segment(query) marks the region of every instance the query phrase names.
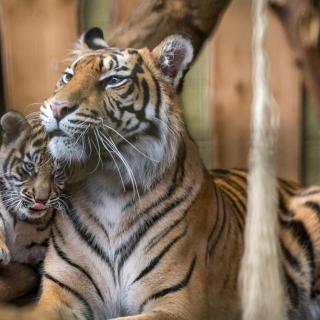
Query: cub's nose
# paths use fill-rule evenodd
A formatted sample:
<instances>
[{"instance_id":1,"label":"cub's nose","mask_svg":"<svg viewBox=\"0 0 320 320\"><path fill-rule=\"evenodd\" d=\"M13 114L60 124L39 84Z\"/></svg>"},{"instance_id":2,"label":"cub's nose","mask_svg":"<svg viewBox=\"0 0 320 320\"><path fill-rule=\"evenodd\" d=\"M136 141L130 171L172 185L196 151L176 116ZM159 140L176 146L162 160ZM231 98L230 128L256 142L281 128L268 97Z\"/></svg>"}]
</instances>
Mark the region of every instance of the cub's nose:
<instances>
[{"instance_id":1,"label":"cub's nose","mask_svg":"<svg viewBox=\"0 0 320 320\"><path fill-rule=\"evenodd\" d=\"M53 112L53 116L59 121L60 120L69 114L75 111L78 107L78 105L75 105L68 102L66 101L54 100L50 102L50 106Z\"/></svg>"},{"instance_id":2,"label":"cub's nose","mask_svg":"<svg viewBox=\"0 0 320 320\"><path fill-rule=\"evenodd\" d=\"M48 200L47 196L46 198L39 198L35 197L35 202L31 207L31 209L35 211L39 211L47 209L46 205L48 201Z\"/></svg>"},{"instance_id":3,"label":"cub's nose","mask_svg":"<svg viewBox=\"0 0 320 320\"><path fill-rule=\"evenodd\" d=\"M39 203L44 205L47 204L49 198L48 197L38 198L36 196L35 201L37 203Z\"/></svg>"}]
</instances>

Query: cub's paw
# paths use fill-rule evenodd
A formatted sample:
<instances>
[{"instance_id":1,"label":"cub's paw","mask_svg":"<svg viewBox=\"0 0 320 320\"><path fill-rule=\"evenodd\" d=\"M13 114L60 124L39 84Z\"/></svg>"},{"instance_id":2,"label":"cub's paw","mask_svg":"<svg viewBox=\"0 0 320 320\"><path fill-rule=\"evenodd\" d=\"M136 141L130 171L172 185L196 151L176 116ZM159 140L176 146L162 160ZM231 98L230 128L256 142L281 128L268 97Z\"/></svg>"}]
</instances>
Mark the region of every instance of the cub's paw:
<instances>
[{"instance_id":1,"label":"cub's paw","mask_svg":"<svg viewBox=\"0 0 320 320\"><path fill-rule=\"evenodd\" d=\"M11 259L10 252L7 246L5 245L7 244L1 243L0 246L0 263L4 264L8 264L9 263Z\"/></svg>"}]
</instances>

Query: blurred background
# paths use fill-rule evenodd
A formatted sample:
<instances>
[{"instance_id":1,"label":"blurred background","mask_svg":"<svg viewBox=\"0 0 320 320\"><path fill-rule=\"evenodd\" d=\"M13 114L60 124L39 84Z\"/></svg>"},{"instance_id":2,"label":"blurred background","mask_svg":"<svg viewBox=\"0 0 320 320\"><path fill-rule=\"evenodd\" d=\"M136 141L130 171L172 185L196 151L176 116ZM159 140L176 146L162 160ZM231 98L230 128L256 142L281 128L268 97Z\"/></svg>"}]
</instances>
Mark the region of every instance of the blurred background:
<instances>
[{"instance_id":1,"label":"blurred background","mask_svg":"<svg viewBox=\"0 0 320 320\"><path fill-rule=\"evenodd\" d=\"M66 59L78 36L85 30L96 25L103 29L107 38L117 24L127 19L143 0L0 0L0 48L1 52L0 69L0 99L1 113L9 109L20 110L26 114L38 110L42 101L51 94L54 86L66 64ZM190 131L197 141L207 167L232 168L246 168L250 138L251 68L252 64L251 51L252 22L251 20L251 0L234 0L228 9L215 35L208 41L187 76L183 94L184 108ZM281 125L278 152L279 176L307 184L320 183L320 116L311 104L303 84L301 73L279 20L271 13L267 47L271 63L271 86L281 114Z\"/></svg>"}]
</instances>

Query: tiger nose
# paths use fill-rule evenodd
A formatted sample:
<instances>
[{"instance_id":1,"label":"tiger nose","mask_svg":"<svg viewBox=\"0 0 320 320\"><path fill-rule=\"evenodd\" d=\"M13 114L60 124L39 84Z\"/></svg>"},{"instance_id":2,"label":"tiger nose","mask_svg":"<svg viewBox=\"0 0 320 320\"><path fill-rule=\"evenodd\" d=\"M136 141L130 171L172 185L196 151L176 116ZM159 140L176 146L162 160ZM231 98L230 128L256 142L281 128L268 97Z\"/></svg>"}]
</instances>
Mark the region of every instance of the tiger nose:
<instances>
[{"instance_id":1,"label":"tiger nose","mask_svg":"<svg viewBox=\"0 0 320 320\"><path fill-rule=\"evenodd\" d=\"M45 204L43 205L47 204L48 200L49 200L49 196L44 196L46 197L35 197L35 202L38 203Z\"/></svg>"},{"instance_id":2,"label":"tiger nose","mask_svg":"<svg viewBox=\"0 0 320 320\"><path fill-rule=\"evenodd\" d=\"M50 105L53 112L53 116L59 121L60 120L69 114L75 111L78 107L77 105L70 104L69 102L65 101L53 100L55 101L51 101Z\"/></svg>"},{"instance_id":3,"label":"tiger nose","mask_svg":"<svg viewBox=\"0 0 320 320\"><path fill-rule=\"evenodd\" d=\"M45 182L40 180L41 181L37 181L33 189L34 197L35 202L38 203L45 204L48 202L50 195L51 189L49 184Z\"/></svg>"}]
</instances>

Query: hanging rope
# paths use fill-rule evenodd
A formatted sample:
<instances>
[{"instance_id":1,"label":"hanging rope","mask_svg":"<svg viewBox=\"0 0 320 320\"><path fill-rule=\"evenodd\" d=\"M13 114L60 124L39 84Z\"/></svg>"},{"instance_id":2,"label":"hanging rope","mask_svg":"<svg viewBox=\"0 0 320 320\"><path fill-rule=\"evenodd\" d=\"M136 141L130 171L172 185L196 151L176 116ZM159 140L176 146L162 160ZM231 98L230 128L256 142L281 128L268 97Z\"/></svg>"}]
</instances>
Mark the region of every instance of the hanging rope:
<instances>
[{"instance_id":1,"label":"hanging rope","mask_svg":"<svg viewBox=\"0 0 320 320\"><path fill-rule=\"evenodd\" d=\"M278 130L278 115L276 107L272 100L268 82L268 69L265 51L265 37L267 25L267 0L253 0L254 31L253 40L253 58L254 62L253 75L252 129L252 144L250 152L249 167L248 202L248 208L245 231L245 249L241 264L240 281L240 292L242 304L242 320L285 320L285 308L284 291L280 264L277 211L278 204L277 193L275 150L276 139Z\"/></svg>"}]
</instances>

